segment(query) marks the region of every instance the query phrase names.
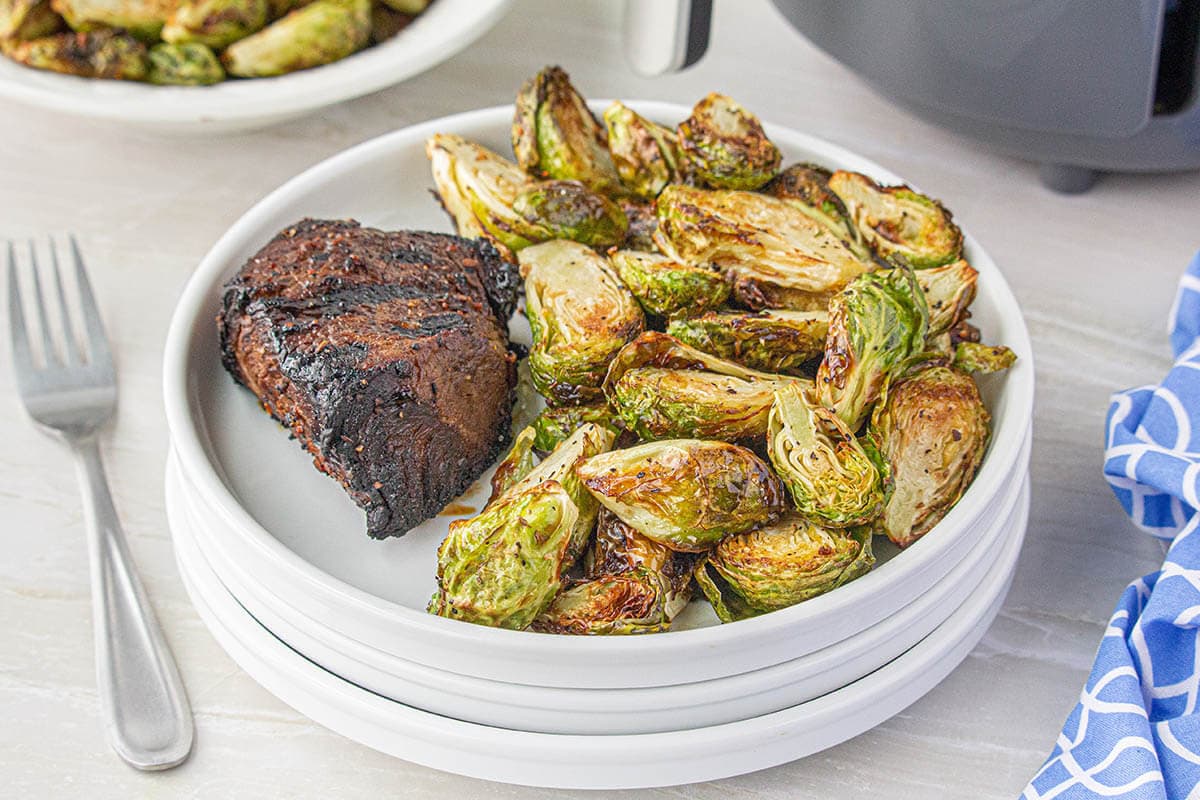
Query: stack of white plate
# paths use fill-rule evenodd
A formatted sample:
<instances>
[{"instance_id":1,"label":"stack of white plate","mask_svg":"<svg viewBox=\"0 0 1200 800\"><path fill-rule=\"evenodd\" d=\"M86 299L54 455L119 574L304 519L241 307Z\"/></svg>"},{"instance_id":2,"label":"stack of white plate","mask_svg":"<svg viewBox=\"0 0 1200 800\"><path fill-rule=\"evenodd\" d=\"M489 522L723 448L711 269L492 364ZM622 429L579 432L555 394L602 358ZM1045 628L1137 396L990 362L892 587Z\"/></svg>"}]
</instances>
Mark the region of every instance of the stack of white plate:
<instances>
[{"instance_id":1,"label":"stack of white plate","mask_svg":"<svg viewBox=\"0 0 1200 800\"><path fill-rule=\"evenodd\" d=\"M731 776L792 760L853 737L903 709L945 677L980 639L1005 597L1026 527L1033 368L1028 338L1018 306L995 265L968 233L967 256L981 274L973 320L990 341L1007 344L1020 356L1016 368L980 380L993 420L993 437L980 472L962 500L933 531L903 552L877 543L878 565L870 574L798 606L723 626L703 601L693 602L667 634L632 637L569 637L490 629L429 615L423 610L434 588L435 552L453 516L438 516L399 539L377 542L365 537L361 512L221 368L214 323L222 283L275 232L303 217L351 217L381 227L446 230L446 220L425 192L430 183L422 142L434 132L456 132L505 152L511 108L497 108L443 119L370 141L310 169L262 201L227 233L203 262L180 301L166 348L165 387L172 446L167 468L167 504L182 575L198 611L230 654L265 687L316 721L379 750L440 769L496 780L543 786L601 788L665 785ZM885 183L901 180L876 165L817 139L767 126L787 158L861 171ZM479 509L487 495L484 479L450 507L465 516ZM640 112L669 122L688 116L683 107L641 102Z\"/></svg>"}]
</instances>

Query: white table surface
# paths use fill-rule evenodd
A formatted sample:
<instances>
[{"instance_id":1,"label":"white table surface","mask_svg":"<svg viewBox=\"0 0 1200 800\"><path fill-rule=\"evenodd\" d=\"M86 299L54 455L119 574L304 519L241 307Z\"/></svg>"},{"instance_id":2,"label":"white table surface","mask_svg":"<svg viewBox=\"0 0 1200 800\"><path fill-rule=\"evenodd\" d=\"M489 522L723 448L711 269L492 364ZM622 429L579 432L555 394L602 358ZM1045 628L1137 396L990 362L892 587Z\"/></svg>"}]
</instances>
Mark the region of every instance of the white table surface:
<instances>
[{"instance_id":1,"label":"white table surface","mask_svg":"<svg viewBox=\"0 0 1200 800\"><path fill-rule=\"evenodd\" d=\"M113 487L137 563L180 665L196 715L197 744L190 762L168 773L140 774L120 763L104 743L94 685L87 568L78 492L69 457L26 424L11 387L8 347L0 348L0 443L0 784L4 797L347 797L538 798L569 795L459 778L390 758L337 736L291 710L243 674L210 636L187 600L175 568L164 512L162 474L167 436L160 398L160 355L172 305L190 271L217 237L252 203L294 173L354 143L435 116L509 101L520 82L546 63L562 63L586 95L692 102L713 89L732 94L762 117L824 137L875 159L942 198L992 253L1020 298L1034 339L1038 378L1031 525L1012 593L986 638L942 686L878 729L803 761L731 780L635 794L658 798L1013 798L1041 763L1078 694L1110 611L1126 582L1158 566L1161 550L1127 521L1100 475L1103 420L1110 391L1157 379L1169 365L1164 321L1178 275L1200 245L1200 174L1107 177L1086 196L1060 197L1039 186L1034 165L994 154L900 112L790 29L766 0L718 3L710 52L700 64L683 74L651 80L634 77L621 58L618 3L526 0L482 40L455 59L403 85L261 132L208 139L158 138L11 105L0 105L0 239L73 229L83 243L117 354L122 406L104 442Z\"/></svg>"}]
</instances>

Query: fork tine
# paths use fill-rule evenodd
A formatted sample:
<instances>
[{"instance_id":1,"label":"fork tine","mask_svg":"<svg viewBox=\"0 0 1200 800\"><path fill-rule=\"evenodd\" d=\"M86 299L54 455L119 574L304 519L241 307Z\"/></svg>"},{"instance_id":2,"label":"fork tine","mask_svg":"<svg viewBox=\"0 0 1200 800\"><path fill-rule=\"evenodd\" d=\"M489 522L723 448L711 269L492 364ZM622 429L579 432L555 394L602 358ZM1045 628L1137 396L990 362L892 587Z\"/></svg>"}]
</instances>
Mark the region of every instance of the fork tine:
<instances>
[{"instance_id":1,"label":"fork tine","mask_svg":"<svg viewBox=\"0 0 1200 800\"><path fill-rule=\"evenodd\" d=\"M19 380L35 371L18 283L14 245L10 240L7 250L7 279L10 327L10 339L15 369Z\"/></svg>"},{"instance_id":2,"label":"fork tine","mask_svg":"<svg viewBox=\"0 0 1200 800\"><path fill-rule=\"evenodd\" d=\"M42 338L42 345L43 359L47 366L55 366L61 364L56 345L51 332L51 326L41 285L40 269L37 261L35 243L31 238L28 243L29 257L30 261L36 314L39 318L38 324Z\"/></svg>"},{"instance_id":3,"label":"fork tine","mask_svg":"<svg viewBox=\"0 0 1200 800\"><path fill-rule=\"evenodd\" d=\"M54 276L54 284L57 294L58 304L62 325L65 364L71 365L80 364L84 358L78 342L76 327L72 321L65 295L62 278L62 272L55 244L53 237L48 237L51 260Z\"/></svg>"},{"instance_id":4,"label":"fork tine","mask_svg":"<svg viewBox=\"0 0 1200 800\"><path fill-rule=\"evenodd\" d=\"M97 305L76 238L70 234L69 240L74 262L77 286L84 326L87 335L85 345L89 352L89 360L96 365L112 365L111 353Z\"/></svg>"}]
</instances>

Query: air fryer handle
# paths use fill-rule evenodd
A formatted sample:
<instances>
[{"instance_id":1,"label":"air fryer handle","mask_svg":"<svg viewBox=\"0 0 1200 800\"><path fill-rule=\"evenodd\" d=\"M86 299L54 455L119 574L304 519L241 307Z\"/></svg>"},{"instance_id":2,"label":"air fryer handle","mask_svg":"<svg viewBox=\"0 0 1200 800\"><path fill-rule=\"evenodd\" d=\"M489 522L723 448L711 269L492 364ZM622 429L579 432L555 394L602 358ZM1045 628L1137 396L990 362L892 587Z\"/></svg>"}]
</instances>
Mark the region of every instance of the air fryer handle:
<instances>
[{"instance_id":1,"label":"air fryer handle","mask_svg":"<svg viewBox=\"0 0 1200 800\"><path fill-rule=\"evenodd\" d=\"M652 77L681 70L697 62L707 50L711 23L712 0L626 0L624 10L624 45L626 60L634 71L643 76Z\"/></svg>"}]
</instances>

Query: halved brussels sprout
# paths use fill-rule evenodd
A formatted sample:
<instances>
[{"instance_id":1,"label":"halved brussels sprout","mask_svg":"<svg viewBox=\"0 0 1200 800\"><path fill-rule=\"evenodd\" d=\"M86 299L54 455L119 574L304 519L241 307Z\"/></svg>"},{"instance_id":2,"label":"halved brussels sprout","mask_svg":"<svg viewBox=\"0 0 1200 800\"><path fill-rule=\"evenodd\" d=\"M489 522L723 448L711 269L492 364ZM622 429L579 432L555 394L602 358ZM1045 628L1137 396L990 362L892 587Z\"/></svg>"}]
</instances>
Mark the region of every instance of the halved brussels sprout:
<instances>
[{"instance_id":1,"label":"halved brussels sprout","mask_svg":"<svg viewBox=\"0 0 1200 800\"><path fill-rule=\"evenodd\" d=\"M580 512L571 497L557 481L547 480L518 493L506 494L475 517L451 523L449 534L438 549L438 589L429 605L428 612L477 624L524 630L552 601L562 585L562 573L569 564L568 551Z\"/></svg>"},{"instance_id":2,"label":"halved brussels sprout","mask_svg":"<svg viewBox=\"0 0 1200 800\"><path fill-rule=\"evenodd\" d=\"M878 524L891 541L905 548L930 530L958 500L971 482L984 454L988 440L990 419L972 376L944 366L927 366L890 385L886 397L873 414L868 436L889 466L894 489Z\"/></svg>"},{"instance_id":3,"label":"halved brussels sprout","mask_svg":"<svg viewBox=\"0 0 1200 800\"><path fill-rule=\"evenodd\" d=\"M1017 359L1016 355L1009 347L987 345L975 342L962 341L957 344L954 354L953 363L954 367L964 372L985 374L1005 370L1013 366Z\"/></svg>"},{"instance_id":4,"label":"halved brussels sprout","mask_svg":"<svg viewBox=\"0 0 1200 800\"><path fill-rule=\"evenodd\" d=\"M170 15L161 33L162 39L168 43L178 44L196 42L218 50L263 28L268 20L269 7L268 0L182 0Z\"/></svg>"},{"instance_id":5,"label":"halved brussels sprout","mask_svg":"<svg viewBox=\"0 0 1200 800\"><path fill-rule=\"evenodd\" d=\"M557 66L545 68L522 85L516 99L512 136L514 152L518 163L524 170L537 177L581 181L593 190L615 197L623 194L623 187L609 152L605 130L588 108L585 100L573 87L566 72Z\"/></svg>"},{"instance_id":6,"label":"halved brussels sprout","mask_svg":"<svg viewBox=\"0 0 1200 800\"><path fill-rule=\"evenodd\" d=\"M829 186L844 202L856 227L866 242L880 258L897 265L907 265L918 269L940 266L959 259L962 251L963 237L950 212L937 201L913 190L907 186L881 186L863 174L838 170L829 178Z\"/></svg>"},{"instance_id":7,"label":"halved brussels sprout","mask_svg":"<svg viewBox=\"0 0 1200 800\"><path fill-rule=\"evenodd\" d=\"M618 245L625 239L628 223L624 213L615 202L589 189L578 181L559 180L535 183L519 193L513 201L512 210L528 225L546 232L538 236L539 240L569 239L600 248Z\"/></svg>"},{"instance_id":8,"label":"halved brussels sprout","mask_svg":"<svg viewBox=\"0 0 1200 800\"><path fill-rule=\"evenodd\" d=\"M609 363L622 347L641 332L644 326L643 314L633 295L625 288L607 260L582 244L563 240L555 240L523 249L519 254L521 273L525 280L526 310L533 336L529 359L531 374L536 388L552 404L575 405L595 402L604 399L601 387Z\"/></svg>"},{"instance_id":9,"label":"halved brussels sprout","mask_svg":"<svg viewBox=\"0 0 1200 800\"><path fill-rule=\"evenodd\" d=\"M608 147L617 172L625 186L637 196L652 200L669 184L679 179L680 158L676 133L669 129L647 120L617 100L607 108L603 115L608 135Z\"/></svg>"},{"instance_id":10,"label":"halved brussels sprout","mask_svg":"<svg viewBox=\"0 0 1200 800\"><path fill-rule=\"evenodd\" d=\"M818 403L834 410L851 431L857 431L891 376L906 366L909 359L923 351L928 327L928 313L924 295L909 268L900 268L865 274L856 279L831 301L829 331L826 339L825 356L819 367L815 381Z\"/></svg>"},{"instance_id":11,"label":"halved brussels sprout","mask_svg":"<svg viewBox=\"0 0 1200 800\"><path fill-rule=\"evenodd\" d=\"M646 313L668 318L700 314L721 306L729 296L729 287L720 274L710 269L679 263L659 254L632 250L622 250L610 253L610 259L620 278L635 296Z\"/></svg>"},{"instance_id":12,"label":"halved brussels sprout","mask_svg":"<svg viewBox=\"0 0 1200 800\"><path fill-rule=\"evenodd\" d=\"M700 552L726 537L770 522L782 513L784 506L783 487L764 462L747 449L722 442L682 439L648 443L595 456L577 467L577 474L602 505L643 535L676 551Z\"/></svg>"},{"instance_id":13,"label":"halved brussels sprout","mask_svg":"<svg viewBox=\"0 0 1200 800\"><path fill-rule=\"evenodd\" d=\"M767 137L757 117L725 95L711 93L694 106L692 116L678 125L679 148L688 166L688 171L704 184L712 188L753 190L763 186L777 173L781 160L781 153Z\"/></svg>"},{"instance_id":14,"label":"halved brussels sprout","mask_svg":"<svg viewBox=\"0 0 1200 800\"><path fill-rule=\"evenodd\" d=\"M148 82L160 85L212 85L225 79L225 73L215 53L206 45L194 42L180 44L161 43L150 48L148 55L149 67Z\"/></svg>"},{"instance_id":15,"label":"halved brussels sprout","mask_svg":"<svg viewBox=\"0 0 1200 800\"><path fill-rule=\"evenodd\" d=\"M30 67L83 77L128 80L145 80L148 71L147 48L142 42L127 34L108 29L82 33L67 32L25 41L15 40L0 40L0 51L13 60Z\"/></svg>"},{"instance_id":16,"label":"halved brussels sprout","mask_svg":"<svg viewBox=\"0 0 1200 800\"><path fill-rule=\"evenodd\" d=\"M668 334L703 351L766 372L797 373L802 366L823 354L825 338L830 323L827 311L776 311L710 313L688 319L673 320L667 327Z\"/></svg>"},{"instance_id":17,"label":"halved brussels sprout","mask_svg":"<svg viewBox=\"0 0 1200 800\"><path fill-rule=\"evenodd\" d=\"M758 372L702 352L661 333L647 332L628 345L614 359L604 383L604 390L610 405L625 427L643 439L700 438L735 440L762 435L766 430L767 420L775 389L799 379Z\"/></svg>"},{"instance_id":18,"label":"halved brussels sprout","mask_svg":"<svg viewBox=\"0 0 1200 800\"><path fill-rule=\"evenodd\" d=\"M703 266L712 265L728 273L737 300L749 308L782 307L810 310L824 310L830 296L857 276L875 267L857 258L836 235L788 202L755 192L737 191L709 191L681 185L667 186L657 201L658 226L654 240L663 253L686 263Z\"/></svg>"},{"instance_id":19,"label":"halved brussels sprout","mask_svg":"<svg viewBox=\"0 0 1200 800\"><path fill-rule=\"evenodd\" d=\"M62 16L73 30L81 32L99 32L104 29L118 29L141 40L151 42L157 39L164 24L174 8L176 0L51 0L52 9Z\"/></svg>"},{"instance_id":20,"label":"halved brussels sprout","mask_svg":"<svg viewBox=\"0 0 1200 800\"><path fill-rule=\"evenodd\" d=\"M228 74L240 77L265 77L281 75L338 61L362 49L369 41L371 26L371 0L315 0L265 27L259 31L232 43L222 54L222 61Z\"/></svg>"},{"instance_id":21,"label":"halved brussels sprout","mask_svg":"<svg viewBox=\"0 0 1200 800\"><path fill-rule=\"evenodd\" d=\"M548 606L561 586L562 574L585 551L599 507L576 473L577 466L612 446L613 434L593 425L583 425L544 460L516 480L502 480L501 490L476 517L451 523L449 532L438 551L438 589L429 606L430 613L498 627L525 628ZM524 470L531 438L530 428L522 433L506 461L515 466L506 472L510 478Z\"/></svg>"},{"instance_id":22,"label":"halved brussels sprout","mask_svg":"<svg viewBox=\"0 0 1200 800\"><path fill-rule=\"evenodd\" d=\"M803 163L792 165L782 171L762 189L763 193L785 200L828 229L841 240L862 260L869 260L871 256L840 197L831 190L828 182L832 172L818 165Z\"/></svg>"},{"instance_id":23,"label":"halved brussels sprout","mask_svg":"<svg viewBox=\"0 0 1200 800\"><path fill-rule=\"evenodd\" d=\"M695 578L721 620L726 623L787 607L827 592L870 571L875 561L871 545L871 530L864 527L845 531L824 528L793 513L763 528L727 538L702 559L695 572Z\"/></svg>"},{"instance_id":24,"label":"halved brussels sprout","mask_svg":"<svg viewBox=\"0 0 1200 800\"><path fill-rule=\"evenodd\" d=\"M494 502L509 489L528 475L535 467L534 446L536 431L532 425L521 430L515 437L509 451L497 466L490 481L492 491L488 503ZM546 449L547 453L555 447L551 447Z\"/></svg>"},{"instance_id":25,"label":"halved brussels sprout","mask_svg":"<svg viewBox=\"0 0 1200 800\"><path fill-rule=\"evenodd\" d=\"M767 435L768 454L776 471L789 490L798 511L822 525L841 528L865 524L880 515L885 503L884 482L873 459L839 418L830 410L811 403L804 388L795 384L777 389L770 413Z\"/></svg>"},{"instance_id":26,"label":"halved brussels sprout","mask_svg":"<svg viewBox=\"0 0 1200 800\"><path fill-rule=\"evenodd\" d=\"M929 326L928 337L932 339L945 333L968 317L968 310L975 297L978 272L962 259L939 267L919 270L915 272L916 281L924 293L929 314Z\"/></svg>"},{"instance_id":27,"label":"halved brussels sprout","mask_svg":"<svg viewBox=\"0 0 1200 800\"><path fill-rule=\"evenodd\" d=\"M51 7L49 0L0 0L0 40L10 39L27 40L50 36L60 30L64 25L63 21Z\"/></svg>"},{"instance_id":28,"label":"halved brussels sprout","mask_svg":"<svg viewBox=\"0 0 1200 800\"><path fill-rule=\"evenodd\" d=\"M550 407L544 408L531 425L534 436L532 443L533 448L542 452L552 451L558 444L566 439L577 429L585 423L593 423L614 433L618 432L618 424L612 411L605 402L587 405Z\"/></svg>"}]
</instances>

